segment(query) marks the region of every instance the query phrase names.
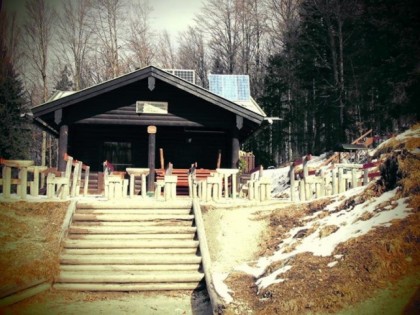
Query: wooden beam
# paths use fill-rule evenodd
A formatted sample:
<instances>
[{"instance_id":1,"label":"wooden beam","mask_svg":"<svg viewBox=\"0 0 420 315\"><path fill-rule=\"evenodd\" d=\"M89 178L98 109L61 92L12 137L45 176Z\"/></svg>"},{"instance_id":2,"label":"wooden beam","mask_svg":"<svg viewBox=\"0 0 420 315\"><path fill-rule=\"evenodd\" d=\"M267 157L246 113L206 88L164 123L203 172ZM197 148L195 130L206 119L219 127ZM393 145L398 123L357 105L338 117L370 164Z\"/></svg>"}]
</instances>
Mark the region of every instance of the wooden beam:
<instances>
[{"instance_id":1,"label":"wooden beam","mask_svg":"<svg viewBox=\"0 0 420 315\"><path fill-rule=\"evenodd\" d=\"M67 153L68 149L68 127L67 125L64 125L60 126L59 146L58 159L58 170L60 171L64 171L66 167L66 162L64 158Z\"/></svg>"},{"instance_id":2,"label":"wooden beam","mask_svg":"<svg viewBox=\"0 0 420 315\"><path fill-rule=\"evenodd\" d=\"M157 128L154 126L150 126L146 129L149 135L148 154L148 167L150 171L149 175L148 176L147 191L150 192L154 192L155 162L156 140L156 134Z\"/></svg>"}]
</instances>

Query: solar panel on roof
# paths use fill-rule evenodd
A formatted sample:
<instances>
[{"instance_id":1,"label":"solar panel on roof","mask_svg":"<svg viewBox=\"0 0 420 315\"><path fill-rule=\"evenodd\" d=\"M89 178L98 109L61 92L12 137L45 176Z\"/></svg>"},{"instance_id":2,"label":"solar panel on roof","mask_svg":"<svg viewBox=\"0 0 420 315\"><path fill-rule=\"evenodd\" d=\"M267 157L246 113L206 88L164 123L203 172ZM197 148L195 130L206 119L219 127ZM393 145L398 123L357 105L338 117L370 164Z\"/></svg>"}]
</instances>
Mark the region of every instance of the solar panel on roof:
<instances>
[{"instance_id":1,"label":"solar panel on roof","mask_svg":"<svg viewBox=\"0 0 420 315\"><path fill-rule=\"evenodd\" d=\"M195 84L195 70L176 69L165 69L165 71L170 73L183 79L191 83Z\"/></svg>"},{"instance_id":2,"label":"solar panel on roof","mask_svg":"<svg viewBox=\"0 0 420 315\"><path fill-rule=\"evenodd\" d=\"M208 76L209 80L209 90L212 92L232 101L246 101L250 100L250 90L249 75L225 75L211 74Z\"/></svg>"}]
</instances>

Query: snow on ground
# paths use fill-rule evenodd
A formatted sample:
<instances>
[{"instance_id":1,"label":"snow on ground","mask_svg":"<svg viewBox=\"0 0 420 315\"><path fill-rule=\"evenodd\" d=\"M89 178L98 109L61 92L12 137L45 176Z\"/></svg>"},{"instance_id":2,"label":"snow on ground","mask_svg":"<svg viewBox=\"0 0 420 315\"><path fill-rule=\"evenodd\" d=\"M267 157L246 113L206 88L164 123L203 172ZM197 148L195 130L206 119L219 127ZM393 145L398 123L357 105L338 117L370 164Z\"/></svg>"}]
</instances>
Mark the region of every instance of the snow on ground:
<instances>
[{"instance_id":1,"label":"snow on ground","mask_svg":"<svg viewBox=\"0 0 420 315\"><path fill-rule=\"evenodd\" d=\"M366 201L360 204L339 210L339 207L349 198L355 195L362 193L366 187L361 187L350 190L345 194L335 196L332 204L325 208L330 214L320 218L317 214L308 216L301 220L307 223L303 226L294 228L289 231L289 237L285 239L279 244L278 249L272 256L259 258L254 266L247 264L240 265L235 269L242 271L251 275L258 279L256 282L260 290L274 283L278 283L287 280L276 278L281 274L293 267L287 264L263 277L262 276L270 265L275 262L284 261L298 254L308 252L318 256L331 256L335 250L336 246L349 240L363 235L375 228L381 226L390 226L391 222L396 219L403 219L410 213L411 209L407 207L406 199L394 200L398 188ZM303 231L305 232L310 231L311 233L303 238L296 237L297 233ZM332 267L336 264L334 259L329 266Z\"/></svg>"}]
</instances>

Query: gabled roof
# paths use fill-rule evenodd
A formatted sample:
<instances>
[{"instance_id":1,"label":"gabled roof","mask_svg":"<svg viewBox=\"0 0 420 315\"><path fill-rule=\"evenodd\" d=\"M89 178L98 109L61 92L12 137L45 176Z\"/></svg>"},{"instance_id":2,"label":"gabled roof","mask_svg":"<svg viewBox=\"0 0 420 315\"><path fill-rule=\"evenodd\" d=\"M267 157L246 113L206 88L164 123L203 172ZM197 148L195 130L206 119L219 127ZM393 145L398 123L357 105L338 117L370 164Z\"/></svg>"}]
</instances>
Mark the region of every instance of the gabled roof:
<instances>
[{"instance_id":1,"label":"gabled roof","mask_svg":"<svg viewBox=\"0 0 420 315\"><path fill-rule=\"evenodd\" d=\"M42 116L78 103L95 97L103 93L109 92L132 83L151 77L158 79L209 102L260 125L266 115L255 101L246 106L232 102L201 87L184 80L174 75L153 66L149 66L121 76L87 88L60 98L54 98L52 100L31 108L35 119L42 120Z\"/></svg>"}]
</instances>

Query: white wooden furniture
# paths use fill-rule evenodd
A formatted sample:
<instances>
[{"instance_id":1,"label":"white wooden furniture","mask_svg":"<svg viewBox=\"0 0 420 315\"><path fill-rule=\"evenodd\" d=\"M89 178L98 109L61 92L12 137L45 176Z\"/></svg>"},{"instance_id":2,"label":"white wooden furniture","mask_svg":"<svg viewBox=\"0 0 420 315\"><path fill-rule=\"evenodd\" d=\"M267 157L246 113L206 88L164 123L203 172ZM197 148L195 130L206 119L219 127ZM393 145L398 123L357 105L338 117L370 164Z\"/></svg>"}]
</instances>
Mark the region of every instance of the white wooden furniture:
<instances>
[{"instance_id":1,"label":"white wooden furniture","mask_svg":"<svg viewBox=\"0 0 420 315\"><path fill-rule=\"evenodd\" d=\"M71 156L67 156L66 169L59 177L54 173L49 173L47 177L47 197L50 198L57 197L61 197L61 199L65 199L70 195L71 175L73 163L73 159Z\"/></svg>"},{"instance_id":2,"label":"white wooden furniture","mask_svg":"<svg viewBox=\"0 0 420 315\"><path fill-rule=\"evenodd\" d=\"M219 174L223 176L224 188L224 198L228 198L231 193L232 198L235 199L236 197L236 188L237 186L236 181L236 177L239 171L239 169L218 168L216 170L217 174ZM229 177L231 180L231 184L232 182L231 189L232 187L231 192L229 189Z\"/></svg>"},{"instance_id":3,"label":"white wooden furniture","mask_svg":"<svg viewBox=\"0 0 420 315\"><path fill-rule=\"evenodd\" d=\"M3 167L2 170L2 174L3 196L5 198L10 198L11 194L11 185L17 185L17 194L21 199L26 199L27 193L27 185L28 187L27 177L28 167L32 166L35 163L31 160L2 160ZM18 171L18 179L12 179L12 169L17 167Z\"/></svg>"},{"instance_id":4,"label":"white wooden furniture","mask_svg":"<svg viewBox=\"0 0 420 315\"><path fill-rule=\"evenodd\" d=\"M39 192L40 177L40 173L48 169L48 167L46 166L32 166L28 167L28 172L33 173L33 181L29 182L30 191L30 195L33 196L38 196Z\"/></svg>"},{"instance_id":5,"label":"white wooden furniture","mask_svg":"<svg viewBox=\"0 0 420 315\"><path fill-rule=\"evenodd\" d=\"M129 184L129 194L130 198L134 198L135 186L135 178L139 176L141 176L141 195L144 199L146 197L147 191L146 180L146 176L148 176L150 172L150 168L126 168L126 170L130 177Z\"/></svg>"},{"instance_id":6,"label":"white wooden furniture","mask_svg":"<svg viewBox=\"0 0 420 315\"><path fill-rule=\"evenodd\" d=\"M125 172L112 172L111 174L107 174L106 171L104 175L105 189L105 197L109 199L122 198L126 197L127 196L128 184L128 179L124 179L124 176Z\"/></svg>"},{"instance_id":7,"label":"white wooden furniture","mask_svg":"<svg viewBox=\"0 0 420 315\"><path fill-rule=\"evenodd\" d=\"M164 182L164 192L165 200L171 200L176 198L176 194L177 176L175 175L165 175Z\"/></svg>"}]
</instances>

